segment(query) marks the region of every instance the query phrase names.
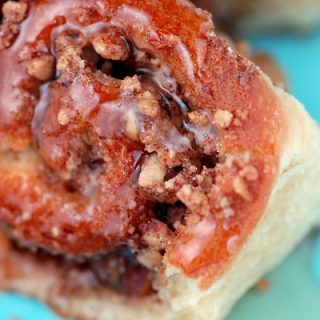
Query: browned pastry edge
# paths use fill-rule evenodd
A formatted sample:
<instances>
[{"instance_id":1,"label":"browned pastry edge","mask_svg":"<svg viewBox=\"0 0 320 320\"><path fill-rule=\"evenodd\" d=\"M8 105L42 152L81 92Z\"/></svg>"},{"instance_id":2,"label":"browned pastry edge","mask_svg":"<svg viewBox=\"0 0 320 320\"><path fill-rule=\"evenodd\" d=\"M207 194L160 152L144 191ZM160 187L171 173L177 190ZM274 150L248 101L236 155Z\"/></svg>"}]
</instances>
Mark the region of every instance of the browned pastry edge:
<instances>
[{"instance_id":1,"label":"browned pastry edge","mask_svg":"<svg viewBox=\"0 0 320 320\"><path fill-rule=\"evenodd\" d=\"M27 17L21 16L16 43L0 52L0 61L4 69L0 80L7 85L1 88L1 125L2 143L14 150L21 149L25 143L38 137L30 123L34 115L32 106L37 99L34 88L40 85L46 77L36 72L39 57L52 57L51 46L37 47L39 39L44 39L44 45L55 27L70 21L85 33L89 25L98 21L115 23L135 47L159 59L179 86L179 99L191 109L187 116L192 125L203 126L199 113L206 113L215 132L213 139L202 145L214 147L205 151L214 163L213 168L203 163L196 180L188 181L198 171L190 167L182 184L172 178L164 183L165 188L177 191L175 195L190 212L166 242L168 230L165 225L151 219L146 211L128 210L130 203L140 203L141 194L130 184L132 171L126 169L135 162L131 151L136 142L112 137L111 147L105 142L110 133L89 135L89 139L78 141L78 131L100 128L96 112L92 113L92 120L84 123L76 114L75 122L67 121L55 99L86 82L103 103L111 103L118 95L119 83L88 65L81 69L81 40L72 40L72 34L63 31L56 45L57 68L62 70L61 76L50 85L48 93L51 104L42 121L48 124L40 132L40 154L45 164L29 163L20 150L9 164L4 161L0 171L0 182L3 188L0 192L1 220L18 240L56 252L78 254L83 251L94 254L112 243L128 238L129 244L134 246L136 237L142 234L151 248L159 238L165 239L158 250L165 250L165 261L179 268L187 275L199 279L202 287L207 287L220 276L244 244L264 212L278 171L282 147L287 134L282 112L272 87L256 67L231 49L225 42L216 36L208 13L194 8L189 2L161 1L148 2L138 1L102 1L104 6L98 6L98 1L77 1L77 6L70 7L60 0L44 2L23 1L29 5ZM101 145L104 156L123 160L119 168L115 166L116 175L103 170L101 187L93 220L86 219L87 200L81 188L75 193L63 189L60 181L66 162L51 160L48 146L61 146L62 153L67 153L74 147L86 150L87 145ZM160 171L170 166L168 158L163 156L161 148L149 149L158 156L146 157L138 182L144 189L143 170L154 166ZM31 44L31 53L26 50L25 60L19 63L18 54L26 45L26 41ZM9 90L11 76L22 79L15 89ZM130 225L140 217L143 221L132 235ZM27 103L23 103L11 94L20 90ZM117 233L111 228L113 219L120 219ZM89 92L80 98L88 104L92 99ZM71 108L80 107L76 96L71 102ZM7 113L6 106L15 107L18 112ZM5 21L10 26L15 18L8 15ZM121 192L130 196L124 201L118 197ZM27 220L24 215L26 207L32 208ZM152 190L151 197L164 200ZM48 174L46 166L53 169L54 175ZM78 172L68 170L70 174L78 177ZM62 205L74 201L75 207ZM76 143L64 144L74 137ZM47 25L56 16L55 25ZM108 83L106 93L103 85L104 81ZM144 190L148 201L151 194ZM46 65L50 64L51 58L46 59ZM170 197L165 193L165 203ZM125 54L116 58L125 59ZM111 200L103 195L112 195ZM101 202L103 210L98 211Z\"/></svg>"}]
</instances>

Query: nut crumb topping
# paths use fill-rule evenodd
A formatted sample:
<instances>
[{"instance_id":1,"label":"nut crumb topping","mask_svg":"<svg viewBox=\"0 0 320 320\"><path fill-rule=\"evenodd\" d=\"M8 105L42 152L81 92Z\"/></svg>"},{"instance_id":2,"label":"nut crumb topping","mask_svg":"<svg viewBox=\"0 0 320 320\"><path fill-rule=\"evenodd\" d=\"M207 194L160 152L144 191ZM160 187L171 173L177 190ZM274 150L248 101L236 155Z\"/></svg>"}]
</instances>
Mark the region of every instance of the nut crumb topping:
<instances>
[{"instance_id":1,"label":"nut crumb topping","mask_svg":"<svg viewBox=\"0 0 320 320\"><path fill-rule=\"evenodd\" d=\"M234 190L236 193L237 194L247 201L251 201L252 200L252 196L249 190L245 181L242 177L238 176L233 180L233 186Z\"/></svg>"},{"instance_id":2,"label":"nut crumb topping","mask_svg":"<svg viewBox=\"0 0 320 320\"><path fill-rule=\"evenodd\" d=\"M145 160L142 166L141 172L139 178L139 185L142 187L149 187L163 182L166 174L166 170L164 165L160 162L158 157L157 154L153 154Z\"/></svg>"},{"instance_id":3,"label":"nut crumb topping","mask_svg":"<svg viewBox=\"0 0 320 320\"><path fill-rule=\"evenodd\" d=\"M201 127L205 127L211 124L208 116L206 113L199 111L193 111L189 113L188 114L188 120L194 125Z\"/></svg>"},{"instance_id":4,"label":"nut crumb topping","mask_svg":"<svg viewBox=\"0 0 320 320\"><path fill-rule=\"evenodd\" d=\"M239 173L241 177L242 177L249 181L254 181L258 179L259 175L259 174L256 168L250 165L246 165Z\"/></svg>"},{"instance_id":5,"label":"nut crumb topping","mask_svg":"<svg viewBox=\"0 0 320 320\"><path fill-rule=\"evenodd\" d=\"M148 117L153 118L154 118L160 115L160 110L159 106L157 102L150 91L146 91L138 97L138 109L141 114Z\"/></svg>"},{"instance_id":6,"label":"nut crumb topping","mask_svg":"<svg viewBox=\"0 0 320 320\"><path fill-rule=\"evenodd\" d=\"M21 217L22 222L23 221L27 221L31 219L32 217L32 216L31 212L27 211L23 213Z\"/></svg>"},{"instance_id":7,"label":"nut crumb topping","mask_svg":"<svg viewBox=\"0 0 320 320\"><path fill-rule=\"evenodd\" d=\"M161 266L162 262L162 255L157 251L155 250L145 249L140 251L137 257L138 261L143 265L149 268L150 269L157 269Z\"/></svg>"},{"instance_id":8,"label":"nut crumb topping","mask_svg":"<svg viewBox=\"0 0 320 320\"><path fill-rule=\"evenodd\" d=\"M91 41L92 45L97 53L106 59L116 60L120 60L122 61L127 59L129 54L129 50L124 37L118 32L113 29L109 29L108 31L103 32L99 32L94 35Z\"/></svg>"},{"instance_id":9,"label":"nut crumb topping","mask_svg":"<svg viewBox=\"0 0 320 320\"><path fill-rule=\"evenodd\" d=\"M70 121L70 110L62 108L58 113L57 118L59 124L63 126L68 124Z\"/></svg>"},{"instance_id":10,"label":"nut crumb topping","mask_svg":"<svg viewBox=\"0 0 320 320\"><path fill-rule=\"evenodd\" d=\"M225 129L229 127L234 117L232 113L226 110L218 109L214 115L214 124L215 124L219 127Z\"/></svg>"},{"instance_id":11,"label":"nut crumb topping","mask_svg":"<svg viewBox=\"0 0 320 320\"><path fill-rule=\"evenodd\" d=\"M27 63L27 71L29 75L41 81L46 81L50 80L53 76L55 71L55 61L54 57L48 54L44 55L42 55L34 58Z\"/></svg>"},{"instance_id":12,"label":"nut crumb topping","mask_svg":"<svg viewBox=\"0 0 320 320\"><path fill-rule=\"evenodd\" d=\"M205 216L210 214L210 206L209 204L207 195L199 188L195 189L190 185L185 185L177 192L177 196L191 211L196 213L201 216Z\"/></svg>"},{"instance_id":13,"label":"nut crumb topping","mask_svg":"<svg viewBox=\"0 0 320 320\"><path fill-rule=\"evenodd\" d=\"M7 19L15 23L20 23L25 18L27 11L28 7L27 3L24 2L8 1L3 4L2 9L3 16Z\"/></svg>"},{"instance_id":14,"label":"nut crumb topping","mask_svg":"<svg viewBox=\"0 0 320 320\"><path fill-rule=\"evenodd\" d=\"M60 229L58 227L54 226L53 226L51 230L52 236L56 238L59 237L60 233Z\"/></svg>"},{"instance_id":15,"label":"nut crumb topping","mask_svg":"<svg viewBox=\"0 0 320 320\"><path fill-rule=\"evenodd\" d=\"M145 244L147 244L150 249L158 250L162 250L166 248L171 239L172 236L166 225L160 221L152 220L147 225L142 237Z\"/></svg>"},{"instance_id":16,"label":"nut crumb topping","mask_svg":"<svg viewBox=\"0 0 320 320\"><path fill-rule=\"evenodd\" d=\"M137 122L136 116L133 110L129 110L125 115L125 123L126 121L125 133L127 137L135 141L139 141L139 128Z\"/></svg>"},{"instance_id":17,"label":"nut crumb topping","mask_svg":"<svg viewBox=\"0 0 320 320\"><path fill-rule=\"evenodd\" d=\"M223 208L222 213L223 213L223 217L226 219L228 219L232 217L236 214L234 209L230 208L232 207L226 207L228 208Z\"/></svg>"},{"instance_id":18,"label":"nut crumb topping","mask_svg":"<svg viewBox=\"0 0 320 320\"><path fill-rule=\"evenodd\" d=\"M127 91L132 92L140 92L142 88L141 83L136 75L132 76L134 77L126 77L121 83L121 90L123 90L126 95Z\"/></svg>"}]
</instances>

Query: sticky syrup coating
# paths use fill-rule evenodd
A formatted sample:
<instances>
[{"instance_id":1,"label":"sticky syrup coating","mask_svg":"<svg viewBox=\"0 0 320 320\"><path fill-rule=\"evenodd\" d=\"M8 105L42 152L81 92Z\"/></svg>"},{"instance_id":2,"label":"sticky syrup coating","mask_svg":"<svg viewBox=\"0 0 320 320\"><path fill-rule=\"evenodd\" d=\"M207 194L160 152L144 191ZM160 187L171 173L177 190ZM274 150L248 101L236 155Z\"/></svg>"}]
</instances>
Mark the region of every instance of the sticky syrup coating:
<instances>
[{"instance_id":1,"label":"sticky syrup coating","mask_svg":"<svg viewBox=\"0 0 320 320\"><path fill-rule=\"evenodd\" d=\"M24 244L43 248L53 253L90 256L109 251L124 243L137 250L148 248L165 254L165 260L182 269L186 274L201 277L204 286L218 275L238 251L264 211L278 167L282 118L271 86L254 66L235 52L222 40L216 36L209 14L196 8L187 1L82 1L38 1L17 1L18 13L12 14L3 9L0 44L1 81L0 96L0 149L2 153L0 163L0 218L7 232Z\"/></svg>"}]
</instances>

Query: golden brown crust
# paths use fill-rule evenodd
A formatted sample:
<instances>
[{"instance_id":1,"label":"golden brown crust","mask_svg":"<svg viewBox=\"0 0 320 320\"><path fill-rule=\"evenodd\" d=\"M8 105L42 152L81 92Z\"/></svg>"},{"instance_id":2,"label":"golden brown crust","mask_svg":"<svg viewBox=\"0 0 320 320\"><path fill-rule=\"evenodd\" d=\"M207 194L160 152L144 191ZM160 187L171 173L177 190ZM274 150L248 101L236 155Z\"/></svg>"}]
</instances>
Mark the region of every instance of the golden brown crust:
<instances>
[{"instance_id":1,"label":"golden brown crust","mask_svg":"<svg viewBox=\"0 0 320 320\"><path fill-rule=\"evenodd\" d=\"M162 319L164 315L168 319L174 319L173 313L167 310L168 306L166 303L160 301L155 295L151 294L145 295L145 292L133 292L125 294L119 294L109 286L101 284L101 281L97 279L97 274L93 272L93 269L85 266L78 266L72 261L65 261L60 258L49 256L40 252L36 253L32 253L19 249L2 233L0 233L0 290L14 291L37 298L46 303L58 314L64 317L87 320L102 320L141 319ZM141 278L134 277L136 281L134 291L138 288L145 289L141 285Z\"/></svg>"},{"instance_id":2,"label":"golden brown crust","mask_svg":"<svg viewBox=\"0 0 320 320\"><path fill-rule=\"evenodd\" d=\"M27 159L19 152L17 160L0 168L0 183L4 187L0 193L0 219L17 239L45 248L49 251L76 254L94 254L124 241L138 249L142 245L153 247L151 238L163 237L163 245L155 250L166 250L165 257L167 262L179 268L188 276L199 278L203 287L208 287L225 269L238 252L260 219L265 209L278 171L285 126L277 98L270 84L255 66L235 52L215 34L209 14L194 7L187 1L86 1L66 2L61 0L28 2L29 13L15 42L0 51L1 74L0 111L1 144L14 150L23 149L31 141L42 158L30 171L24 171ZM146 61L136 57L146 52L149 56L148 63L161 66L160 71L169 73L171 85L178 87L170 96L171 118L161 108L159 90L138 78L116 79L86 62L82 37L67 30L70 23L83 34L85 41L90 41L98 54L109 58L112 53L101 46L101 36L97 34L90 38L90 25L101 21L107 29L110 23L131 42L136 49L135 61ZM184 204L185 212L182 221L175 221L174 230L156 219L153 204L166 202L169 207L178 200ZM93 208L93 220L87 219L90 200L84 187L89 183L83 179L88 161L99 165L98 189ZM105 102L110 109L120 95L123 107L128 106L128 98L136 105L134 112L139 114L138 127L130 113L118 115L123 120L111 119L110 113L98 114ZM161 174L152 182L136 178L136 162L144 170L150 170L150 156L153 165L157 165ZM129 55L122 43L111 41L122 53L111 58L122 61ZM71 179L76 182L76 192L66 190L63 184ZM57 59L58 79L52 79L52 58ZM46 94L38 90L45 80L51 80ZM48 42L50 33L55 35L55 53ZM76 207L62 211L63 203L74 203ZM148 154L138 161L135 157L142 149ZM31 219L23 220L26 208L30 208ZM60 147L57 154L51 152L52 147ZM99 166L101 158L109 169ZM173 141L167 132L175 131ZM92 153L99 158L85 158ZM194 149L188 146L194 143L198 146ZM112 39L113 35L107 33L107 39ZM169 169L179 170L174 175ZM86 109L80 108L83 101ZM48 71L42 72L44 65ZM41 98L35 109L40 94Z\"/></svg>"},{"instance_id":3,"label":"golden brown crust","mask_svg":"<svg viewBox=\"0 0 320 320\"><path fill-rule=\"evenodd\" d=\"M183 0L146 1L87 1L37 0L20 3L5 9L0 55L0 81L7 86L0 86L0 220L7 235L0 235L0 285L3 290L13 290L38 297L66 316L93 320L166 319L170 320L221 319L243 292L281 259L318 219L314 211L320 200L309 190L319 190L319 130L295 100L279 89L257 68L237 53L215 34L209 15ZM18 249L7 239L8 234L21 245L28 245L35 253ZM117 254L120 244L133 249ZM27 15L18 5L28 3ZM36 252L38 247L44 248L48 253ZM52 257L59 252L63 257Z\"/></svg>"}]
</instances>

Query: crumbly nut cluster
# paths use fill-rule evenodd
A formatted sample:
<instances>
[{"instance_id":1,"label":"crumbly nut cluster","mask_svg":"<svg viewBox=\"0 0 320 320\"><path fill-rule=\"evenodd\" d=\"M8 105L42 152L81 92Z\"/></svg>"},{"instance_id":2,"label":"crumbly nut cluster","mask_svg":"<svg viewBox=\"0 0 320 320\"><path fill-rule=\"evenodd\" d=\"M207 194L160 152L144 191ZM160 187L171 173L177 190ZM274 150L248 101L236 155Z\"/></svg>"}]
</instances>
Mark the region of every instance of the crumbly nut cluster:
<instances>
[{"instance_id":1,"label":"crumbly nut cluster","mask_svg":"<svg viewBox=\"0 0 320 320\"><path fill-rule=\"evenodd\" d=\"M20 24L25 18L27 14L28 6L25 2L8 1L3 4L2 8L3 20L2 24L0 26L0 50L6 48L10 47L15 39L19 33L20 29Z\"/></svg>"},{"instance_id":2,"label":"crumbly nut cluster","mask_svg":"<svg viewBox=\"0 0 320 320\"><path fill-rule=\"evenodd\" d=\"M27 71L29 75L41 81L46 81L50 80L53 76L55 71L55 59L52 55L46 54L45 55L41 55L30 60L27 64Z\"/></svg>"},{"instance_id":3,"label":"crumbly nut cluster","mask_svg":"<svg viewBox=\"0 0 320 320\"><path fill-rule=\"evenodd\" d=\"M24 2L8 1L3 4L2 8L2 12L5 19L9 20L16 23L20 23L25 18L27 11L28 8L27 3Z\"/></svg>"},{"instance_id":4,"label":"crumbly nut cluster","mask_svg":"<svg viewBox=\"0 0 320 320\"><path fill-rule=\"evenodd\" d=\"M215 112L214 117L214 123L219 127L224 129L229 127L234 117L230 111L219 109Z\"/></svg>"},{"instance_id":5,"label":"crumbly nut cluster","mask_svg":"<svg viewBox=\"0 0 320 320\"><path fill-rule=\"evenodd\" d=\"M164 181L164 178L166 173L166 169L162 163L160 162L158 156L155 154L153 154L145 160L142 165L141 172L139 176L139 185L142 187L146 187L153 186Z\"/></svg>"},{"instance_id":6,"label":"crumbly nut cluster","mask_svg":"<svg viewBox=\"0 0 320 320\"><path fill-rule=\"evenodd\" d=\"M124 36L120 33L118 29L114 28L109 28L108 30L95 33L91 40L92 45L98 54L105 59L107 59L123 61L127 59L129 55L129 48Z\"/></svg>"}]
</instances>

